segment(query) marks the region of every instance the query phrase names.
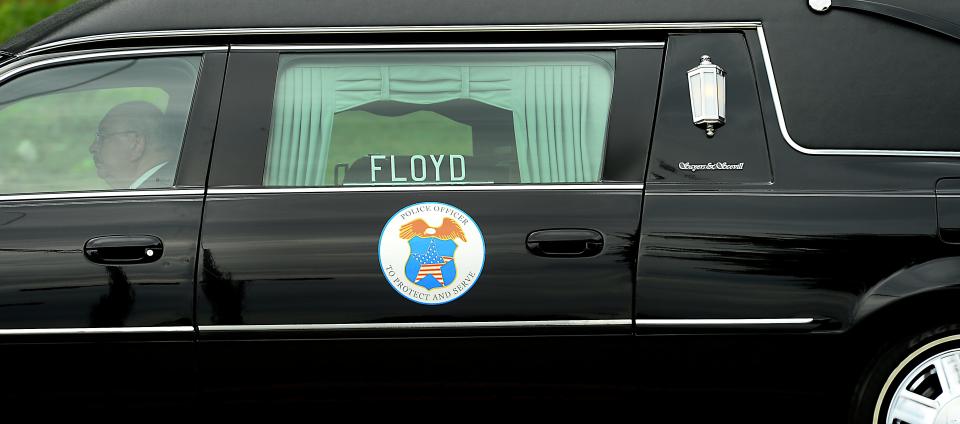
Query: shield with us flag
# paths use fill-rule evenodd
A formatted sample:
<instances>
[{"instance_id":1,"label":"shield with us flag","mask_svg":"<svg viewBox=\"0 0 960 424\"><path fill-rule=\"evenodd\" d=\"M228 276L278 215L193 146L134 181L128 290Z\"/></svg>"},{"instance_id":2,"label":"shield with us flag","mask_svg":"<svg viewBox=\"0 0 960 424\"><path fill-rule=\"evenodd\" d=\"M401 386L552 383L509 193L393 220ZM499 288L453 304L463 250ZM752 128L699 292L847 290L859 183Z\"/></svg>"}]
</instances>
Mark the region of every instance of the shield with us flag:
<instances>
[{"instance_id":1,"label":"shield with us flag","mask_svg":"<svg viewBox=\"0 0 960 424\"><path fill-rule=\"evenodd\" d=\"M444 287L456 279L456 262L453 257L457 248L456 239L466 242L462 227L450 218L444 218L441 225L435 228L426 223L423 219L417 219L400 227L400 238L408 241L410 248L410 254L405 267L405 274L410 281L429 290Z\"/></svg>"},{"instance_id":2,"label":"shield with us flag","mask_svg":"<svg viewBox=\"0 0 960 424\"><path fill-rule=\"evenodd\" d=\"M411 204L401 209L388 220L381 233L378 250L381 268L384 276L394 290L407 299L425 305L441 305L461 297L475 285L479 278L484 265L485 255L484 239L479 227L470 215L456 207L445 203L433 202Z\"/></svg>"}]
</instances>

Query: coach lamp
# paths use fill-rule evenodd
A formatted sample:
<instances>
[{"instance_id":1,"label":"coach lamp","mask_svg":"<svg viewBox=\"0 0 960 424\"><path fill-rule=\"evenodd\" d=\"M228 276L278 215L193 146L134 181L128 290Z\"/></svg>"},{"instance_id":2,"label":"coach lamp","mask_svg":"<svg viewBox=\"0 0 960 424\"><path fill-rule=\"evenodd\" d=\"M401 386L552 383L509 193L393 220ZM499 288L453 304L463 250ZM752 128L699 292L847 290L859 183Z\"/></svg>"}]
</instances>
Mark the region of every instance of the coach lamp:
<instances>
[{"instance_id":1,"label":"coach lamp","mask_svg":"<svg viewBox=\"0 0 960 424\"><path fill-rule=\"evenodd\" d=\"M694 125L705 129L707 137L714 137L717 128L725 123L725 78L726 72L720 67L712 63L709 55L703 55L699 65L688 71L688 79Z\"/></svg>"}]
</instances>

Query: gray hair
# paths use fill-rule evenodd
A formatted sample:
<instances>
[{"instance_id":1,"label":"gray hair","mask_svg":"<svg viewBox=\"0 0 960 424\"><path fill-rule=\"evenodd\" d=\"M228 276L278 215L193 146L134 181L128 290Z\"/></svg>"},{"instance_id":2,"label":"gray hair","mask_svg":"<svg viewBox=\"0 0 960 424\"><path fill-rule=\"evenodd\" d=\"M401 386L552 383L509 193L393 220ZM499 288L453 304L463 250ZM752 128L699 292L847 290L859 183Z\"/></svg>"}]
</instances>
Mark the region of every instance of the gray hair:
<instances>
[{"instance_id":1,"label":"gray hair","mask_svg":"<svg viewBox=\"0 0 960 424\"><path fill-rule=\"evenodd\" d=\"M163 136L163 129L164 113L154 104L144 101L132 101L119 104L113 107L106 115L116 120L124 129L138 133L145 139L147 148L156 151L166 151L175 147L170 145Z\"/></svg>"}]
</instances>

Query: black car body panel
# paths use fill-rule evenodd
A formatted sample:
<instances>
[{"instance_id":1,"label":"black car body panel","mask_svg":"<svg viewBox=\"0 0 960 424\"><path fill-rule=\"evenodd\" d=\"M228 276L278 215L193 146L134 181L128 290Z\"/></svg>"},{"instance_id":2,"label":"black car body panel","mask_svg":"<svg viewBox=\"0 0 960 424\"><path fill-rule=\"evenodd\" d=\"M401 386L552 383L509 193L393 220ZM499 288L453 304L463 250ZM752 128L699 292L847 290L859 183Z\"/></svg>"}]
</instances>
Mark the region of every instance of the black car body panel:
<instances>
[{"instance_id":1,"label":"black car body panel","mask_svg":"<svg viewBox=\"0 0 960 424\"><path fill-rule=\"evenodd\" d=\"M193 397L195 361L194 304L195 264L204 197L203 187L217 114L226 53L207 53L203 58L203 66L186 135L188 156L180 164L176 190L124 196L108 193L73 196L44 195L8 196L0 207L0 227L3 233L0 260L5 271L3 281L3 357L19 365L8 372L9 385L3 396L4 404L33 404L55 393L65 402L94 405L111 398L146 404L190 401ZM109 246L94 246L92 240L125 239L135 240L147 237L158 241L157 258L135 265L93 257L97 247L109 257ZM56 55L32 63L59 60ZM123 371L138 369L136 375Z\"/></svg>"},{"instance_id":2,"label":"black car body panel","mask_svg":"<svg viewBox=\"0 0 960 424\"><path fill-rule=\"evenodd\" d=\"M645 399L642 393L765 393L790 404L802 395L833 396L807 411L837 413L884 337L953 319L960 269L959 152L950 128L960 111L946 70L958 66L957 42L948 31L927 31L923 22L841 8L815 15L802 1L747 1L732 7L707 1L592 4L568 1L525 4L437 2L216 2L82 2L1 47L16 58L0 67L0 84L34 69L117 56L163 56L183 48L204 56L174 187L163 193L0 194L0 292L0 348L30 371L52 364L45 376L73 381L58 392L95 404L100 394L121 392L162 402L200 395L207 401L239 402L383 399L422 401L439 390L461 399ZM336 184L287 186L264 183L283 58L291 53L376 58L376 54L467 54L596 52L616 57L599 178L589 183L369 185ZM382 230L399 210L424 202L439 202L466 211L484 233L483 273L468 294L443 305L420 305L392 289L379 258ZM687 72L706 54L726 71L726 120L710 138L692 122ZM84 258L84 242L103 235L162 239L163 257L151 263L103 265ZM958 5L933 3L910 6L950 21L960 21ZM17 376L28 399L47 391L25 372ZM586 247L552 254L542 246L572 240ZM149 362L152 375L138 379L123 372ZM50 347L62 348L70 363L51 357Z\"/></svg>"}]
</instances>

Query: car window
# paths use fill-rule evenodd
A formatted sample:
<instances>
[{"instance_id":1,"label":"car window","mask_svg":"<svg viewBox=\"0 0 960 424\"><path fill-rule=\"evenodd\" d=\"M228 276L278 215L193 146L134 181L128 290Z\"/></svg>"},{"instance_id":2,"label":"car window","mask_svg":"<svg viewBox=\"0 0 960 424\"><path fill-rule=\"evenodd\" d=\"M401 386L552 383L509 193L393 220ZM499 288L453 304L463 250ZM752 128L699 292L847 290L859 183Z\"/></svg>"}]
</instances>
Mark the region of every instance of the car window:
<instances>
[{"instance_id":1,"label":"car window","mask_svg":"<svg viewBox=\"0 0 960 424\"><path fill-rule=\"evenodd\" d=\"M37 71L17 78L0 87L0 194L97 190L162 188L173 186L182 141L200 63L200 57L163 57L117 60L61 66Z\"/></svg>"},{"instance_id":2,"label":"car window","mask_svg":"<svg viewBox=\"0 0 960 424\"><path fill-rule=\"evenodd\" d=\"M530 53L431 53L356 55L334 54L294 54L281 56L264 177L264 186L319 186L532 183L586 183L599 181L612 90L614 57L613 52Z\"/></svg>"}]
</instances>

